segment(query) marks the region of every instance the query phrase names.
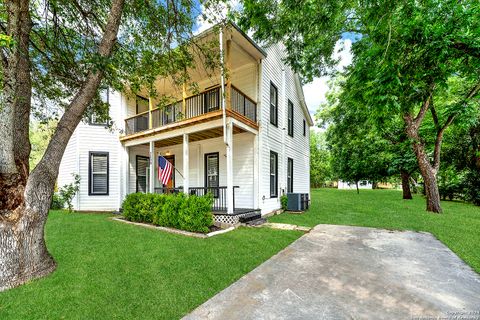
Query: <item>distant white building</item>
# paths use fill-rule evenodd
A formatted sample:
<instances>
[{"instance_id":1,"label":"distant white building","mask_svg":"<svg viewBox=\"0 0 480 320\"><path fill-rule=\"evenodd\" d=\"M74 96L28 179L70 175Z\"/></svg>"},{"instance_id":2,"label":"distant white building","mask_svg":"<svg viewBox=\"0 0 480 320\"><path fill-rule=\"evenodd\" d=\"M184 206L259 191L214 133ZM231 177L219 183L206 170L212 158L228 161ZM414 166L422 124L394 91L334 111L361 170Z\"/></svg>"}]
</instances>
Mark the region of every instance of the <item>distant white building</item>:
<instances>
[{"instance_id":1,"label":"distant white building","mask_svg":"<svg viewBox=\"0 0 480 320\"><path fill-rule=\"evenodd\" d=\"M155 84L161 94L176 97L177 101L163 108L156 107L160 98L148 97L146 91L136 96L129 96L113 91L109 91L110 115L115 127L120 129L123 133L108 131L102 123L96 123L94 118L90 123L81 123L74 132L66 149L60 168L58 185L62 186L72 181L72 172L81 175L80 191L74 200L75 210L118 210L127 194L137 192L184 192L190 194L203 194L208 191L215 195L214 214L232 215L250 210L264 214L280 209L280 196L286 192L309 193L310 179L309 130L313 123L305 103L300 79L283 61L286 55L283 45L273 45L263 49L233 24L223 30L223 46L226 50L226 62L230 69L230 78L224 78L220 71L214 76L206 74L201 67L193 70L191 77L198 84L199 92L193 92L173 86L171 79L156 79ZM176 168L171 183L163 186L157 178L158 156L166 157ZM217 36L212 30L208 30L199 36L210 38ZM226 107L222 110L223 96ZM222 81L226 87L221 88Z\"/></svg>"},{"instance_id":2,"label":"distant white building","mask_svg":"<svg viewBox=\"0 0 480 320\"><path fill-rule=\"evenodd\" d=\"M340 180L338 182L338 189L355 189L357 188L355 182L348 182ZM358 188L361 189L373 189L373 186L371 182L366 180L363 180L358 182Z\"/></svg>"}]
</instances>

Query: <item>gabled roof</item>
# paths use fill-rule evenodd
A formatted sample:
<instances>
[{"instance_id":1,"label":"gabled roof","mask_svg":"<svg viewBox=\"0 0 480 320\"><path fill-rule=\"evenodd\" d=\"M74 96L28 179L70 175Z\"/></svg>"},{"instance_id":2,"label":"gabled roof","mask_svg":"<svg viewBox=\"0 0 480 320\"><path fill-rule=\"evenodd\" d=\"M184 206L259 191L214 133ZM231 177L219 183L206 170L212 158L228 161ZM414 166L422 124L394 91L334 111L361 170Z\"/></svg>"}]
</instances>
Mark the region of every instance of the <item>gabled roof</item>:
<instances>
[{"instance_id":1,"label":"gabled roof","mask_svg":"<svg viewBox=\"0 0 480 320\"><path fill-rule=\"evenodd\" d=\"M255 57L259 59L266 58L267 54L265 50L243 31L242 31L238 25L231 21L227 21L227 27L230 26L232 27L233 36L238 35L241 37L234 37L240 39L244 39L246 44L247 44L256 50L259 55ZM309 126L315 125L306 104L303 90L301 81L299 76L296 72L294 75L295 85L305 118ZM209 35L214 31L215 27L221 25L218 24L196 35L198 38L205 37Z\"/></svg>"},{"instance_id":2,"label":"gabled roof","mask_svg":"<svg viewBox=\"0 0 480 320\"><path fill-rule=\"evenodd\" d=\"M300 101L304 115L309 125L309 126L313 126L314 124L313 120L308 109L308 107L306 104L303 90L300 78L298 74L294 73L295 84L297 93L298 93L298 97Z\"/></svg>"},{"instance_id":3,"label":"gabled roof","mask_svg":"<svg viewBox=\"0 0 480 320\"><path fill-rule=\"evenodd\" d=\"M225 26L223 26L224 30L230 34L235 40L237 42L243 47L249 49L249 53L257 59L262 59L267 57L267 53L251 38L244 32L240 29L241 28L232 21L228 21ZM214 32L217 27L221 27L222 23L218 23L200 33L195 36L195 38L202 38L210 36Z\"/></svg>"}]
</instances>

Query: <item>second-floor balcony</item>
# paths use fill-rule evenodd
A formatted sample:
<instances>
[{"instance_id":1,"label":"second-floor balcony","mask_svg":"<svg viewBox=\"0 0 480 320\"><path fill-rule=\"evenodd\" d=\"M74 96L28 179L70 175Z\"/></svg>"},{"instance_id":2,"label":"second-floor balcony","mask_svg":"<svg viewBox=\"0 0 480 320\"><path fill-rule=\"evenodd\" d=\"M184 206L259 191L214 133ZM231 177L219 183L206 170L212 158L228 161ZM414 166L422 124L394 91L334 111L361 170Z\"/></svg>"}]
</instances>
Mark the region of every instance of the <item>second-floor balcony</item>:
<instances>
[{"instance_id":1,"label":"second-floor balcony","mask_svg":"<svg viewBox=\"0 0 480 320\"><path fill-rule=\"evenodd\" d=\"M152 129L159 128L170 124L177 123L191 119L203 117L208 117L209 114L213 115L222 110L222 95L220 86L216 86L212 88L165 106L159 107L136 115L129 118L125 119L125 134L129 135ZM226 107L229 111L254 123L257 123L257 103L233 85L231 85L230 94L226 96Z\"/></svg>"}]
</instances>

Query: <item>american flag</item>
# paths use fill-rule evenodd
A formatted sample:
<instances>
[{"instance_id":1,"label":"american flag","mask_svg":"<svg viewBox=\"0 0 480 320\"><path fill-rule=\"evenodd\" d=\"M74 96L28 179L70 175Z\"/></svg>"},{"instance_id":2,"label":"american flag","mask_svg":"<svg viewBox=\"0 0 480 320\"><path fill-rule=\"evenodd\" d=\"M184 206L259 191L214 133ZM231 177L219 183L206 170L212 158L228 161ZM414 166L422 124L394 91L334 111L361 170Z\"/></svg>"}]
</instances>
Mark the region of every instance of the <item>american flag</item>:
<instances>
[{"instance_id":1,"label":"american flag","mask_svg":"<svg viewBox=\"0 0 480 320\"><path fill-rule=\"evenodd\" d=\"M167 185L170 180L172 176L173 166L169 161L162 156L158 156L158 177L159 181L161 181L163 185Z\"/></svg>"}]
</instances>

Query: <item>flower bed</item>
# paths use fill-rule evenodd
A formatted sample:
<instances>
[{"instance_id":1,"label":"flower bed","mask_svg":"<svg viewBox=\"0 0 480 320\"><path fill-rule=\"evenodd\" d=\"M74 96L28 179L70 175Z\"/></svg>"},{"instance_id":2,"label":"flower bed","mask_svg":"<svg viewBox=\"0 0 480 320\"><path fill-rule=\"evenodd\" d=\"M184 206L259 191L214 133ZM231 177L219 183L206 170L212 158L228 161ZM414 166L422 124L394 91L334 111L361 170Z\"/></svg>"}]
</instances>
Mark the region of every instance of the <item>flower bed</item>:
<instances>
[{"instance_id":1,"label":"flower bed","mask_svg":"<svg viewBox=\"0 0 480 320\"><path fill-rule=\"evenodd\" d=\"M211 210L213 199L211 195L202 196L186 195L182 193L176 194L154 194L135 193L127 195L123 203L123 215L126 220L136 222L151 223L155 225L179 229L188 231L205 233L209 232L209 227L213 225L213 216Z\"/></svg>"}]
</instances>

